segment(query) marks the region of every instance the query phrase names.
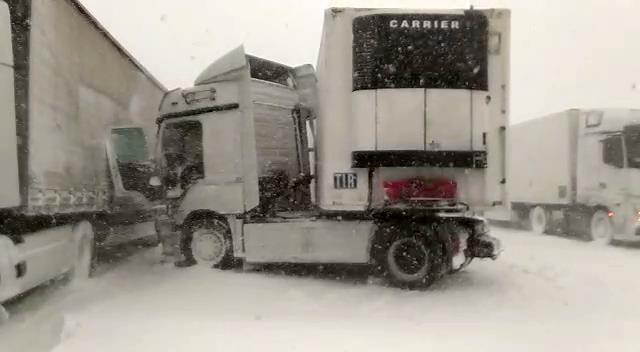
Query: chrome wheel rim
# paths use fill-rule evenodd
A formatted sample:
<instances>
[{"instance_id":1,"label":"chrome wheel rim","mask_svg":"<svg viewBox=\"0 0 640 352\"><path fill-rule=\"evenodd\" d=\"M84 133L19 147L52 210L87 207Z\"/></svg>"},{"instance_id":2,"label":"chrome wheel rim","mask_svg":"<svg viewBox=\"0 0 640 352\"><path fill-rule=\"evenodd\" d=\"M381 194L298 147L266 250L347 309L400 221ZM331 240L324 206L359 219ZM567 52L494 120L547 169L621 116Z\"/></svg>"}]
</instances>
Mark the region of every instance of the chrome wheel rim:
<instances>
[{"instance_id":1,"label":"chrome wheel rim","mask_svg":"<svg viewBox=\"0 0 640 352\"><path fill-rule=\"evenodd\" d=\"M227 245L226 240L223 233L210 229L199 229L194 231L192 241L192 251L195 258L198 263L205 263L209 265L215 265L220 263L224 257Z\"/></svg>"}]
</instances>

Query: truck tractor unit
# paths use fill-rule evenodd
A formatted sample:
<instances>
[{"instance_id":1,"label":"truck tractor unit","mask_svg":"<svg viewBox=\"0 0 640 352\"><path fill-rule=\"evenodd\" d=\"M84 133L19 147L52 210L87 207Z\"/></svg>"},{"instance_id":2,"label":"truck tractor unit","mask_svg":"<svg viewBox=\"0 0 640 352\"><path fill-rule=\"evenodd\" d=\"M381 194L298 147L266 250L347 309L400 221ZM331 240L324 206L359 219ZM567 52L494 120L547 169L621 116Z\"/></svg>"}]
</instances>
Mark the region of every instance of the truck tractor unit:
<instances>
[{"instance_id":1,"label":"truck tractor unit","mask_svg":"<svg viewBox=\"0 0 640 352\"><path fill-rule=\"evenodd\" d=\"M490 236L486 221L475 214L504 203L505 127L508 122L509 10L427 10L330 8L326 11L317 69L309 65L291 67L246 54L242 46L217 60L201 73L191 88L169 91L161 101L157 153L171 221L166 227L180 232L181 265L199 264L227 269L241 262L253 264L276 263L361 264L370 265L393 285L408 288L426 287L444 274L461 269L475 258L496 258L501 250L498 240Z\"/></svg>"}]
</instances>

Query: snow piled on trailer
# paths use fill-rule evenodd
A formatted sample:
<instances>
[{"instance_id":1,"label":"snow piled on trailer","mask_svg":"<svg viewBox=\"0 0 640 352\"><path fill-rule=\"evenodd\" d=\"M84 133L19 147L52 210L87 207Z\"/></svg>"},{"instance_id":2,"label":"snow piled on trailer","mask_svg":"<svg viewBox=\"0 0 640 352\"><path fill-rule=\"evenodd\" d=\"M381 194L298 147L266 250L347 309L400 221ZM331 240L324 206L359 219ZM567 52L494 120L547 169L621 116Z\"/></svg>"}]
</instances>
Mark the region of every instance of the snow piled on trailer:
<instances>
[{"instance_id":1,"label":"snow piled on trailer","mask_svg":"<svg viewBox=\"0 0 640 352\"><path fill-rule=\"evenodd\" d=\"M25 347L15 343L15 339L50 339L55 352L94 351L327 351L538 351L555 350L610 351L636 351L640 312L639 250L633 248L603 247L579 241L510 230L499 230L495 233L504 241L506 252L496 261L477 261L464 271L448 278L426 291L404 291L373 283L357 272L338 279L329 275L285 275L275 272L225 272L198 267L181 270L158 263L159 254L155 248L135 255L119 266L95 279L82 289L61 287L38 312L30 312L8 307L15 314L4 331L0 328L0 346Z\"/></svg>"}]
</instances>

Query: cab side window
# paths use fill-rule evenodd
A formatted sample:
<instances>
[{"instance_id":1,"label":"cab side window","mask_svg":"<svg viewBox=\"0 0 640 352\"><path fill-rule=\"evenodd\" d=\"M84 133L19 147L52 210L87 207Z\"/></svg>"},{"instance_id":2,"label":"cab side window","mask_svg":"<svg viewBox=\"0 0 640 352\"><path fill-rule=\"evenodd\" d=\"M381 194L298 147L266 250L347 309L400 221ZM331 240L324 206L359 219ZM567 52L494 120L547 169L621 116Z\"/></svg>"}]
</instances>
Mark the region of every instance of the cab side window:
<instances>
[{"instance_id":1,"label":"cab side window","mask_svg":"<svg viewBox=\"0 0 640 352\"><path fill-rule=\"evenodd\" d=\"M602 154L603 162L608 165L618 168L624 168L624 161L623 142L621 136L610 136L602 141Z\"/></svg>"}]
</instances>

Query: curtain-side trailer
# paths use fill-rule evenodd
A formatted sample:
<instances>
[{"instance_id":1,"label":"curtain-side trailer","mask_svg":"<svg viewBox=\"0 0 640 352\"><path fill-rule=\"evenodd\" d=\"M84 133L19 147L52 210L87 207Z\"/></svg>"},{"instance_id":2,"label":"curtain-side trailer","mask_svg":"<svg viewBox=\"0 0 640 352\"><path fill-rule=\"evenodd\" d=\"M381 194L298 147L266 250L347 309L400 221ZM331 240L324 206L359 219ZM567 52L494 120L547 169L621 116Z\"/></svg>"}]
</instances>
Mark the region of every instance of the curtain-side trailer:
<instances>
[{"instance_id":1,"label":"curtain-side trailer","mask_svg":"<svg viewBox=\"0 0 640 352\"><path fill-rule=\"evenodd\" d=\"M201 264L227 269L239 260L249 263L333 263L371 265L396 285L409 288L427 286L444 273L459 270L475 257L496 257L500 251L499 242L488 234L487 223L472 212L502 202L504 132L508 119L509 10L451 10L447 11L333 8L326 11L317 73L310 64L294 68L249 56L240 48L215 61L196 79L194 88L172 90L162 99L158 154L167 187L180 189L167 200L181 240L182 265Z\"/></svg>"},{"instance_id":2,"label":"curtain-side trailer","mask_svg":"<svg viewBox=\"0 0 640 352\"><path fill-rule=\"evenodd\" d=\"M155 234L154 218L156 190L149 182L154 167L148 153L155 145L155 115L165 88L152 76L75 0L13 0L6 3L0 1L0 160L0 296L1 302L66 272L88 276L96 244L119 236Z\"/></svg>"}]
</instances>

